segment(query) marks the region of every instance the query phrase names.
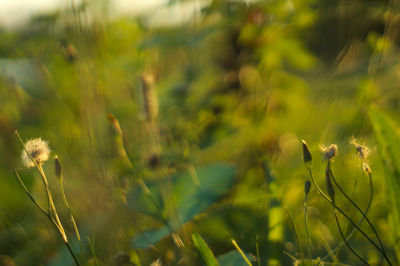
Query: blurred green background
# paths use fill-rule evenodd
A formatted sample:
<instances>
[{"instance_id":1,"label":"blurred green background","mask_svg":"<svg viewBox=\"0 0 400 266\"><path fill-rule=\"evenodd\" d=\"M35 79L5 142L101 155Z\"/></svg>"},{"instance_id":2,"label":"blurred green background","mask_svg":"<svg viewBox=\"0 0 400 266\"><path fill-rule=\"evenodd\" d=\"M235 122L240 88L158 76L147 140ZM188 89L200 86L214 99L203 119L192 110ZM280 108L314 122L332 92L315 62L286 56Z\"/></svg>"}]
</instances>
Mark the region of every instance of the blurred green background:
<instances>
[{"instance_id":1,"label":"blurred green background","mask_svg":"<svg viewBox=\"0 0 400 266\"><path fill-rule=\"evenodd\" d=\"M256 265L290 265L307 256L304 217L304 183L308 175L302 160L301 139L305 139L310 146L316 179L324 189L324 163L319 150L319 144L338 143L339 153L331 167L341 185L364 210L367 203L368 180L349 140L353 136L372 150L369 162L373 172L374 198L368 215L381 236L393 265L398 264L397 193L400 182L396 153L400 100L399 2L387 0L272 0L268 1L188 0L170 0L136 16L114 13L112 1L93 1L67 2L62 8L35 15L25 24L0 29L0 265L74 265L60 237L27 197L15 178L14 169L18 170L33 195L45 206L46 198L37 170L24 168L20 159L22 147L14 133L17 129L24 139L39 137L49 141L53 156L59 155L65 177L65 190L82 236L82 248L77 244L55 177L53 159L44 165L61 217L82 265L131 265L127 261L140 265L149 265L158 259L165 265L205 265L201 254L193 243L192 231L201 236L222 265L247 265L231 243L233 238ZM330 205L312 187L309 197L310 252L312 259L358 266L358 259L344 247L332 256L325 257L341 240ZM384 263L381 254L358 233L349 243L373 265ZM350 208L343 197L338 196L337 202L357 220L361 217ZM148 185L153 198L148 198L140 185L142 179ZM340 216L341 225L347 227L348 222ZM362 227L372 236L369 227L363 222ZM300 238L297 242L293 222Z\"/></svg>"}]
</instances>

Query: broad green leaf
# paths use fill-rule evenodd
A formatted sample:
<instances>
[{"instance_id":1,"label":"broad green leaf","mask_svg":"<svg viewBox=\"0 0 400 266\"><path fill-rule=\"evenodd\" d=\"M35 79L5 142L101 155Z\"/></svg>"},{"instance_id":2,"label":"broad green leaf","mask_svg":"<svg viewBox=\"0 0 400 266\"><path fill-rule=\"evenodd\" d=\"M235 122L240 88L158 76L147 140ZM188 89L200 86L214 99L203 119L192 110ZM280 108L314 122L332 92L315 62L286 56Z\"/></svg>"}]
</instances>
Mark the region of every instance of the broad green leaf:
<instances>
[{"instance_id":1,"label":"broad green leaf","mask_svg":"<svg viewBox=\"0 0 400 266\"><path fill-rule=\"evenodd\" d=\"M378 145L380 154L384 168L385 173L384 177L387 184L388 192L392 206L392 222L397 236L399 236L400 232L397 225L400 223L400 199L398 196L398 191L400 191L400 136L398 132L399 127L384 113L374 108L369 110L369 117L371 121Z\"/></svg>"},{"instance_id":2,"label":"broad green leaf","mask_svg":"<svg viewBox=\"0 0 400 266\"><path fill-rule=\"evenodd\" d=\"M87 230L80 231L82 239L82 248L77 239L74 235L69 236L69 244L75 255L80 263L83 264L88 258L87 256L90 254L88 245L86 240L89 234ZM75 265L74 261L71 255L66 246L63 243L59 248L57 252L51 259L47 265L54 266L70 266ZM59 237L61 236L56 236Z\"/></svg>"},{"instance_id":3,"label":"broad green leaf","mask_svg":"<svg viewBox=\"0 0 400 266\"><path fill-rule=\"evenodd\" d=\"M171 233L171 230L167 227L166 226L159 229L149 230L142 232L135 237L132 241L132 245L137 248L147 248L152 245L156 243Z\"/></svg>"},{"instance_id":4,"label":"broad green leaf","mask_svg":"<svg viewBox=\"0 0 400 266\"><path fill-rule=\"evenodd\" d=\"M192 238L193 242L207 266L215 266L219 265L219 264L213 253L210 249L207 244L200 235L194 232L192 235Z\"/></svg>"},{"instance_id":5,"label":"broad green leaf","mask_svg":"<svg viewBox=\"0 0 400 266\"><path fill-rule=\"evenodd\" d=\"M235 250L229 252L219 256L218 257L217 259L220 265L227 266L248 266L248 265L239 252ZM252 260L250 256L247 254L246 253L247 258L251 261Z\"/></svg>"},{"instance_id":6,"label":"broad green leaf","mask_svg":"<svg viewBox=\"0 0 400 266\"><path fill-rule=\"evenodd\" d=\"M152 200L149 195L144 193L140 187L135 188L128 194L128 206L133 210L149 214L165 223L165 227L140 233L133 239L132 244L139 247L144 247L147 238L147 247L156 243L168 234L177 229L184 223L192 219L198 214L204 211L211 205L227 193L233 184L235 171L233 167L225 164L216 163L202 167L189 169L188 171L173 175L170 179L157 182L149 183L148 187L153 198ZM175 204L169 207L166 202ZM155 207L156 203L160 208Z\"/></svg>"}]
</instances>

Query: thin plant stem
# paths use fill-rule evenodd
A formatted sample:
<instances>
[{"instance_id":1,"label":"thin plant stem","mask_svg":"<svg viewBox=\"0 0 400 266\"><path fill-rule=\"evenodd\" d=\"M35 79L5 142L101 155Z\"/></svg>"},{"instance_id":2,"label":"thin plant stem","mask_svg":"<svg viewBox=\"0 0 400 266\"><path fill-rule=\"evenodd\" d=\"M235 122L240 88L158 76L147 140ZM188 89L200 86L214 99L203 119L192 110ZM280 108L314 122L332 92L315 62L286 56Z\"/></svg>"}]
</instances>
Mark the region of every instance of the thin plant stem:
<instances>
[{"instance_id":1,"label":"thin plant stem","mask_svg":"<svg viewBox=\"0 0 400 266\"><path fill-rule=\"evenodd\" d=\"M63 182L63 174L61 174L60 178L59 176L59 181L62 194L64 201L70 215L70 220L73 225L75 233L81 249L82 251L82 245L79 231L74 217L69 205L64 189Z\"/></svg>"},{"instance_id":2,"label":"thin plant stem","mask_svg":"<svg viewBox=\"0 0 400 266\"><path fill-rule=\"evenodd\" d=\"M380 237L379 236L379 235L370 221L366 215L356 203L348 196L337 182L333 174L331 169L329 167L329 171L333 181L340 191L349 201L362 215L363 217L367 222L371 228L375 235L383 252L383 254L390 266L391 264L387 256L383 245Z\"/></svg>"},{"instance_id":3,"label":"thin plant stem","mask_svg":"<svg viewBox=\"0 0 400 266\"><path fill-rule=\"evenodd\" d=\"M36 162L28 151L23 140L22 139L18 131L16 130L15 129L15 133L17 137L21 143L26 153L37 168L39 168L39 166L37 162ZM50 201L49 197L47 197L48 208L49 214L51 209L50 205ZM45 180L42 177L42 181L45 188L47 187Z\"/></svg>"},{"instance_id":4,"label":"thin plant stem","mask_svg":"<svg viewBox=\"0 0 400 266\"><path fill-rule=\"evenodd\" d=\"M259 236L260 235L256 234L256 248L257 258L258 266L261 266L260 261L259 246Z\"/></svg>"},{"instance_id":5,"label":"thin plant stem","mask_svg":"<svg viewBox=\"0 0 400 266\"><path fill-rule=\"evenodd\" d=\"M50 214L44 210L34 198L32 194L29 191L20 177L17 171L15 171L16 176L19 182L25 191L25 192L31 200L39 209L42 213L48 216Z\"/></svg>"},{"instance_id":6,"label":"thin plant stem","mask_svg":"<svg viewBox=\"0 0 400 266\"><path fill-rule=\"evenodd\" d=\"M302 257L304 260L304 255L300 242L297 230L294 222L286 206L284 206L284 208L288 216L294 231L298 247L299 247L299 250Z\"/></svg>"},{"instance_id":7,"label":"thin plant stem","mask_svg":"<svg viewBox=\"0 0 400 266\"><path fill-rule=\"evenodd\" d=\"M239 246L234 239L231 239L231 241L234 246L238 251L245 261L249 266L252 266L251 262L249 260L242 250Z\"/></svg>"},{"instance_id":8,"label":"thin plant stem","mask_svg":"<svg viewBox=\"0 0 400 266\"><path fill-rule=\"evenodd\" d=\"M45 211L37 202L27 188L17 172L18 171L15 171L17 178L23 188L28 196L32 201L39 209L50 221L59 233L62 235L63 230L62 227L60 227L56 220L52 217L50 212ZM63 236L63 241L67 247L76 265L78 266L80 265L77 259L68 242L66 242Z\"/></svg>"},{"instance_id":9,"label":"thin plant stem","mask_svg":"<svg viewBox=\"0 0 400 266\"><path fill-rule=\"evenodd\" d=\"M346 213L333 202L332 201L321 189L316 182L313 176L311 166L309 165L307 165L308 171L313 184L316 188L318 192L319 193L333 206L353 225L375 248L383 254L385 254L384 253L378 245L350 218ZM391 264L389 260L385 258L389 264L390 266Z\"/></svg>"},{"instance_id":10,"label":"thin plant stem","mask_svg":"<svg viewBox=\"0 0 400 266\"><path fill-rule=\"evenodd\" d=\"M370 208L372 202L373 194L373 187L372 178L370 173L368 173L370 190L368 204L364 212L366 214L367 214ZM347 235L346 240L349 241L354 234L354 233L358 230L354 227L351 232ZM333 252L337 251L340 248L344 245L345 245L345 242L343 241L337 245L332 251ZM364 217L362 217L357 224L358 225L360 225L364 219ZM326 260L329 256L329 254L328 254L322 259L323 261Z\"/></svg>"},{"instance_id":11,"label":"thin plant stem","mask_svg":"<svg viewBox=\"0 0 400 266\"><path fill-rule=\"evenodd\" d=\"M24 142L20 136L18 131L16 129L15 133L17 137L20 141L22 144L25 151L32 161L38 170L42 179L42 181L47 192L48 206L49 211L47 212L43 210L45 214L56 228L59 232L62 237L63 241L70 253L74 261L77 266L80 266L79 262L76 257L68 242L68 239L65 233L65 231L58 216L57 210L56 210L48 184L47 179L42 167L42 164L36 162L28 151L24 143ZM19 178L19 182L23 180ZM23 185L24 189L26 189L27 188ZM53 218L52 213L52 211L54 216Z\"/></svg>"},{"instance_id":12,"label":"thin plant stem","mask_svg":"<svg viewBox=\"0 0 400 266\"><path fill-rule=\"evenodd\" d=\"M77 266L81 266L80 265L70 245L68 242L64 242L66 246L74 261Z\"/></svg>"},{"instance_id":13,"label":"thin plant stem","mask_svg":"<svg viewBox=\"0 0 400 266\"><path fill-rule=\"evenodd\" d=\"M45 185L45 186L50 204L51 209L50 214L52 210L55 220L60 228L60 232L64 240L64 242L68 242L68 239L65 233L65 231L63 227L59 218L58 213L54 204L51 193L49 189L49 188L46 176L44 172L41 164L38 164L38 169Z\"/></svg>"},{"instance_id":14,"label":"thin plant stem","mask_svg":"<svg viewBox=\"0 0 400 266\"><path fill-rule=\"evenodd\" d=\"M304 204L304 218L305 226L306 236L306 240L307 256L309 260L311 260L310 243L310 237L308 227L308 194L305 195Z\"/></svg>"},{"instance_id":15,"label":"thin plant stem","mask_svg":"<svg viewBox=\"0 0 400 266\"><path fill-rule=\"evenodd\" d=\"M53 217L53 223L57 226L65 244L73 259L77 266L79 266L80 265L68 241L68 239L64 229L58 216L58 214L53 201L50 190L49 189L47 179L41 164L38 164L38 169L46 185L46 189L48 194L50 205L54 215L55 219Z\"/></svg>"},{"instance_id":16,"label":"thin plant stem","mask_svg":"<svg viewBox=\"0 0 400 266\"><path fill-rule=\"evenodd\" d=\"M367 261L366 261L354 250L352 248L346 239L341 228L337 215L336 209L337 208L333 207L334 211L334 214L336 222L337 225L341 236L344 242L350 251L361 261L366 265L369 265Z\"/></svg>"}]
</instances>

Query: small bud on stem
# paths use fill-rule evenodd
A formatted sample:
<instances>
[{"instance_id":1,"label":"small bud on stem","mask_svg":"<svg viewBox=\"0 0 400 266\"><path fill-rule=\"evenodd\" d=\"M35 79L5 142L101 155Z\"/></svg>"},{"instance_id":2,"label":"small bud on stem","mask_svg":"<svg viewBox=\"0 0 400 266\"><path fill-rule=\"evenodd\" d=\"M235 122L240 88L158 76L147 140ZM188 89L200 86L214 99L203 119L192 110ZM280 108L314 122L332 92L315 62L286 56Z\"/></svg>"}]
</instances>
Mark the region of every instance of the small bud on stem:
<instances>
[{"instance_id":1,"label":"small bud on stem","mask_svg":"<svg viewBox=\"0 0 400 266\"><path fill-rule=\"evenodd\" d=\"M310 151L309 151L307 143L303 140L302 141L303 157L303 159L304 163L308 163L312 161L312 157Z\"/></svg>"}]
</instances>

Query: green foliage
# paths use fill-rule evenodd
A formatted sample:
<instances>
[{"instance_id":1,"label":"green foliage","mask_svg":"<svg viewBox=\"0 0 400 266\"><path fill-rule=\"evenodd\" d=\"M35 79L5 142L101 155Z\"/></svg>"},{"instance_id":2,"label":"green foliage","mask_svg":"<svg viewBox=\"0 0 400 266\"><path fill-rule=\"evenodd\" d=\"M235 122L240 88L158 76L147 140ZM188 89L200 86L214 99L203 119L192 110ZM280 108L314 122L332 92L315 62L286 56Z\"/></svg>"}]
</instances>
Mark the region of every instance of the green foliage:
<instances>
[{"instance_id":1,"label":"green foliage","mask_svg":"<svg viewBox=\"0 0 400 266\"><path fill-rule=\"evenodd\" d=\"M400 97L397 86L400 74L396 7L388 0L350 1L306 0L241 1L225 0L199 1L173 0L136 17L111 15L112 1L87 1L38 16L22 27L0 30L0 226L0 265L4 256L19 265L70 265L72 261L57 234L29 201L13 176L13 169L17 169L28 188L40 203L47 202L39 176L29 169L22 169L20 158L21 151L13 132L17 128L24 139L40 137L49 141L52 154L60 156L65 182L65 191L78 226L91 232L91 247L85 246L81 255L82 263L89 265L115 265L119 253L124 263L148 265L159 259L165 265L204 265L198 254L214 254L220 265L247 265L239 253L232 250L231 238L236 239L249 258L259 254L260 265L287 265L293 261L298 264L305 260L306 238L304 220L304 182L307 178L302 158L301 139L308 140L316 182L323 184L324 162L318 151L319 144L336 143L340 150L331 168L344 190L363 208L366 204L365 188L369 184L359 167L360 162L348 142L352 135L371 149L369 164L373 171L374 197L368 216L375 223L391 260L395 251L392 247L400 234L396 226L400 221L400 201L395 193L400 190L399 126L378 108L383 106L396 117L399 113ZM340 243L340 237L328 206L311 187L308 197L308 217L310 244L310 261L356 265L359 261L343 248L333 255L328 252ZM381 265L382 257L356 233L349 243L373 265ZM44 166L57 207L64 203L50 159ZM282 210L283 205L287 208L298 232L297 242L290 222ZM70 222L65 222L67 235L73 240L74 229ZM60 207L61 220L68 221L68 209ZM153 106L157 114L149 118L145 106ZM176 17L189 18L176 24L170 24ZM196 5L195 15L188 15L191 6ZM152 92L145 97L145 84ZM374 152L377 143L381 159ZM178 237L185 246L175 245ZM338 205L347 204L338 196ZM349 210L351 218L360 219ZM144 84L145 76L152 82ZM382 193L385 185L389 193ZM338 217L344 228L345 221Z\"/></svg>"},{"instance_id":2,"label":"green foliage","mask_svg":"<svg viewBox=\"0 0 400 266\"><path fill-rule=\"evenodd\" d=\"M249 266L238 251L235 250L219 256L218 257L217 259L220 265L235 266ZM246 254L247 258L251 261L251 257Z\"/></svg>"},{"instance_id":3,"label":"green foliage","mask_svg":"<svg viewBox=\"0 0 400 266\"><path fill-rule=\"evenodd\" d=\"M208 266L216 266L220 265L214 255L210 249L207 244L199 234L195 233L193 233L192 236L193 243L199 252L203 260L206 264Z\"/></svg>"},{"instance_id":4,"label":"green foliage","mask_svg":"<svg viewBox=\"0 0 400 266\"><path fill-rule=\"evenodd\" d=\"M400 190L400 143L399 126L386 114L382 111L376 108L371 108L369 111L369 115L375 133L380 155L384 169L384 175L386 186L388 191L389 199L391 203L391 225L394 233L392 241L396 241L400 235L400 232L397 225L400 223L400 199L397 194ZM396 245L398 252L400 246Z\"/></svg>"},{"instance_id":5,"label":"green foliage","mask_svg":"<svg viewBox=\"0 0 400 266\"><path fill-rule=\"evenodd\" d=\"M228 165L220 164L213 164L197 168L192 168L188 171L176 174L169 178L148 184L151 195L147 194L143 191L141 186L137 186L128 194L128 205L131 209L151 215L159 219L166 224L164 228L143 232L132 240L133 246L141 248L156 244L162 238L176 230L183 224L194 218L197 215L203 212L212 204L218 200L229 191L233 183L235 175L234 168ZM165 203L173 202L177 208L172 208Z\"/></svg>"}]
</instances>

